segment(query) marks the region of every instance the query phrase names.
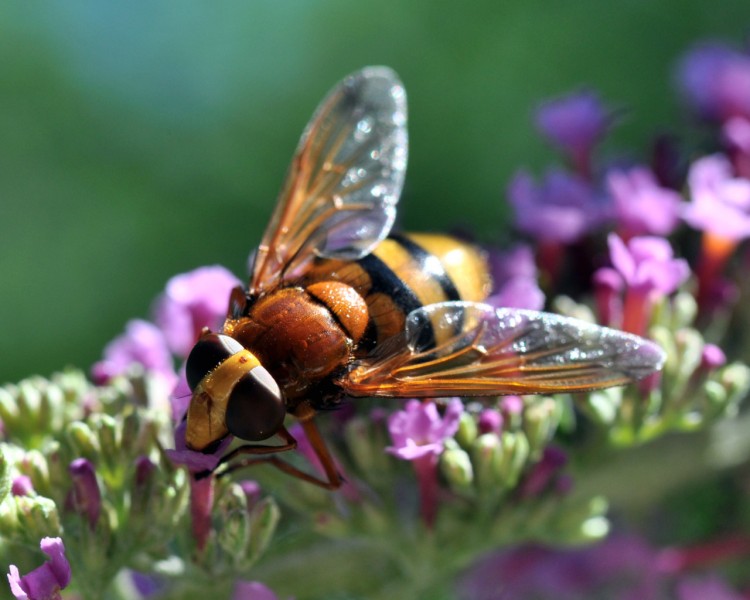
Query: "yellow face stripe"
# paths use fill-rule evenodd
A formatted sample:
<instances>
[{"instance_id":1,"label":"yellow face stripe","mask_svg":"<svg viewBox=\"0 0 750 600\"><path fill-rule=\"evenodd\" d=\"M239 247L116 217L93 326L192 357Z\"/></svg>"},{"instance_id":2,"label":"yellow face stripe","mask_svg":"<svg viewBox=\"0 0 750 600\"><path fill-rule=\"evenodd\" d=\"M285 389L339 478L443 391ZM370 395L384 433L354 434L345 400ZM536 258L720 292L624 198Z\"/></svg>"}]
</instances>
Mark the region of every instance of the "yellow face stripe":
<instances>
[{"instance_id":1,"label":"yellow face stripe","mask_svg":"<svg viewBox=\"0 0 750 600\"><path fill-rule=\"evenodd\" d=\"M234 387L242 377L260 364L257 358L249 350L245 349L229 357L206 376L194 390L187 415L186 442L189 449L200 451L229 434L225 421L225 416L230 395Z\"/></svg>"}]
</instances>

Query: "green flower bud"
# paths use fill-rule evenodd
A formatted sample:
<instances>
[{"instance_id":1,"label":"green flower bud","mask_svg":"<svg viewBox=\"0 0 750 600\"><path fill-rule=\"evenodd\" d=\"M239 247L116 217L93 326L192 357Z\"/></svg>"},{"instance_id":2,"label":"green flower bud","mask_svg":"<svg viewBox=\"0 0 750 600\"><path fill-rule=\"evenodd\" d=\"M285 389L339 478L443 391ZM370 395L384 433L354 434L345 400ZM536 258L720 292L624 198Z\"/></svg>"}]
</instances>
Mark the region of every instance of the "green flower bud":
<instances>
[{"instance_id":1,"label":"green flower bud","mask_svg":"<svg viewBox=\"0 0 750 600\"><path fill-rule=\"evenodd\" d=\"M0 448L0 505L9 494L11 489L11 485L10 466L1 447Z\"/></svg>"},{"instance_id":2,"label":"green flower bud","mask_svg":"<svg viewBox=\"0 0 750 600\"><path fill-rule=\"evenodd\" d=\"M524 420L523 427L531 454L531 458L537 460L541 455L542 451L556 431L560 420L561 410L556 400L549 397L541 397L526 405L524 412Z\"/></svg>"},{"instance_id":3,"label":"green flower bud","mask_svg":"<svg viewBox=\"0 0 750 600\"><path fill-rule=\"evenodd\" d=\"M584 404L587 414L593 418L598 423L603 426L610 426L614 424L617 418L622 401L623 388L609 388L609 389L592 392L585 399Z\"/></svg>"},{"instance_id":4,"label":"green flower bud","mask_svg":"<svg viewBox=\"0 0 750 600\"><path fill-rule=\"evenodd\" d=\"M35 490L42 495L51 495L52 491L51 486L49 468L48 462L44 455L38 450L31 450L26 453L21 462L17 465L20 472L30 477Z\"/></svg>"},{"instance_id":5,"label":"green flower bud","mask_svg":"<svg viewBox=\"0 0 750 600\"><path fill-rule=\"evenodd\" d=\"M120 425L114 418L108 415L97 415L98 418L91 420L98 436L101 449L101 455L107 463L115 462L119 463L121 446L122 441Z\"/></svg>"},{"instance_id":6,"label":"green flower bud","mask_svg":"<svg viewBox=\"0 0 750 600\"><path fill-rule=\"evenodd\" d=\"M665 365L663 370L665 374L670 372L678 367L677 349L672 331L666 327L658 325L651 327L649 334L652 340L658 344L665 352L667 356Z\"/></svg>"},{"instance_id":7,"label":"green flower bud","mask_svg":"<svg viewBox=\"0 0 750 600\"><path fill-rule=\"evenodd\" d=\"M246 496L239 484L233 483L223 489L214 509L214 518L217 522L214 528L216 532L215 542L221 549L221 555L228 558L238 564L243 563L247 558L247 552L250 535L250 522Z\"/></svg>"},{"instance_id":8,"label":"green flower bud","mask_svg":"<svg viewBox=\"0 0 750 600\"><path fill-rule=\"evenodd\" d=\"M676 331L674 338L678 360L672 364L673 368L669 371L674 381L669 389L671 395L679 395L684 391L691 377L701 363L702 353L704 342L703 337L694 329L687 328Z\"/></svg>"},{"instance_id":9,"label":"green flower bud","mask_svg":"<svg viewBox=\"0 0 750 600\"><path fill-rule=\"evenodd\" d=\"M0 388L0 419L4 423L6 431L10 433L17 430L17 425L20 421L19 406L12 392L15 386L7 385Z\"/></svg>"},{"instance_id":10,"label":"green flower bud","mask_svg":"<svg viewBox=\"0 0 750 600\"><path fill-rule=\"evenodd\" d=\"M446 449L442 454L440 460L440 469L442 474L453 489L458 492L464 491L472 486L474 476L472 463L468 453L464 450L456 445L456 447Z\"/></svg>"},{"instance_id":11,"label":"green flower bud","mask_svg":"<svg viewBox=\"0 0 750 600\"><path fill-rule=\"evenodd\" d=\"M73 447L73 454L93 460L100 454L101 450L99 440L89 425L80 421L75 421L68 425L67 433Z\"/></svg>"},{"instance_id":12,"label":"green flower bud","mask_svg":"<svg viewBox=\"0 0 750 600\"><path fill-rule=\"evenodd\" d=\"M742 363L733 363L721 369L718 381L723 385L727 392L728 397L727 402L728 405L738 405L741 400L747 395L750 390L750 368Z\"/></svg>"},{"instance_id":13,"label":"green flower bud","mask_svg":"<svg viewBox=\"0 0 750 600\"><path fill-rule=\"evenodd\" d=\"M30 544L38 543L41 538L49 536L53 537L61 535L62 531L57 507L54 501L42 496L37 495L33 496L13 496L8 499L15 509L17 524L17 533L21 535L24 542Z\"/></svg>"},{"instance_id":14,"label":"green flower bud","mask_svg":"<svg viewBox=\"0 0 750 600\"><path fill-rule=\"evenodd\" d=\"M458 444L465 449L470 448L478 434L477 422L474 416L465 410L460 416L458 429L454 437Z\"/></svg>"},{"instance_id":15,"label":"green flower bud","mask_svg":"<svg viewBox=\"0 0 750 600\"><path fill-rule=\"evenodd\" d=\"M725 409L729 408L728 403L729 396L727 388L723 386L720 382L713 380L708 380L704 382L702 391L707 405L707 417L714 418L724 413Z\"/></svg>"},{"instance_id":16,"label":"green flower bud","mask_svg":"<svg viewBox=\"0 0 750 600\"><path fill-rule=\"evenodd\" d=\"M500 470L504 450L499 435L492 433L487 433L477 437L472 445L471 453L474 475L479 489L497 489L498 485L502 481ZM514 435L505 433L503 436Z\"/></svg>"},{"instance_id":17,"label":"green flower bud","mask_svg":"<svg viewBox=\"0 0 750 600\"><path fill-rule=\"evenodd\" d=\"M530 457L531 451L530 445L525 435L521 432L514 433L506 432L501 435L502 455L501 460L498 466L499 477L506 489L510 489L516 486L526 464Z\"/></svg>"},{"instance_id":18,"label":"green flower bud","mask_svg":"<svg viewBox=\"0 0 750 600\"><path fill-rule=\"evenodd\" d=\"M693 295L686 292L678 292L673 298L671 304L672 308L671 315L671 321L667 326L674 331L690 326L694 321L698 312L698 305L696 300Z\"/></svg>"},{"instance_id":19,"label":"green flower bud","mask_svg":"<svg viewBox=\"0 0 750 600\"><path fill-rule=\"evenodd\" d=\"M274 499L270 497L266 497L254 505L250 511L249 519L250 531L250 537L248 550L248 554L254 562L263 554L270 542L276 530L280 517L280 511Z\"/></svg>"},{"instance_id":20,"label":"green flower bud","mask_svg":"<svg viewBox=\"0 0 750 600\"><path fill-rule=\"evenodd\" d=\"M596 323L596 319L591 308L584 304L578 303L570 297L565 295L561 295L554 298L552 302L552 308L553 312L566 316L574 318L590 323Z\"/></svg>"},{"instance_id":21,"label":"green flower bud","mask_svg":"<svg viewBox=\"0 0 750 600\"><path fill-rule=\"evenodd\" d=\"M385 435L385 429L374 423L368 417L354 417L347 422L344 429L344 437L353 461L357 469L376 479L384 476L389 470L388 459L383 450L388 444Z\"/></svg>"}]
</instances>

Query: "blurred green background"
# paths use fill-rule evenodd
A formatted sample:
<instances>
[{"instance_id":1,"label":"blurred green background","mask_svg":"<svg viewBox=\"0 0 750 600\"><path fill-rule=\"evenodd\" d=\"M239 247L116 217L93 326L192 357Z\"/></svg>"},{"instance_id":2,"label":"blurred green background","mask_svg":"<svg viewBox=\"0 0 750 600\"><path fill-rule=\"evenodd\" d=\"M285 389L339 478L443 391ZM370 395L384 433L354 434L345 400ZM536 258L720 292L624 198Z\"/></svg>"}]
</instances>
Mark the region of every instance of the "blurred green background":
<instances>
[{"instance_id":1,"label":"blurred green background","mask_svg":"<svg viewBox=\"0 0 750 600\"><path fill-rule=\"evenodd\" d=\"M88 367L129 318L148 315L151 302L171 275L205 264L222 263L244 278L246 259L266 223L298 136L320 98L345 74L367 64L389 64L401 74L410 102L410 163L400 217L403 226L412 230L445 229L465 224L486 239L502 237L506 228L503 188L517 166L541 167L554 156L533 134L529 116L537 100L586 84L597 87L611 104L630 107L629 117L619 128L610 146L642 152L653 133L681 122L671 78L674 61L690 43L709 36L740 40L750 24L749 0L518 0L470 2L302 0L92 3L66 0L58 3L5 2L0 8L0 324L0 382L73 365Z\"/></svg>"}]
</instances>

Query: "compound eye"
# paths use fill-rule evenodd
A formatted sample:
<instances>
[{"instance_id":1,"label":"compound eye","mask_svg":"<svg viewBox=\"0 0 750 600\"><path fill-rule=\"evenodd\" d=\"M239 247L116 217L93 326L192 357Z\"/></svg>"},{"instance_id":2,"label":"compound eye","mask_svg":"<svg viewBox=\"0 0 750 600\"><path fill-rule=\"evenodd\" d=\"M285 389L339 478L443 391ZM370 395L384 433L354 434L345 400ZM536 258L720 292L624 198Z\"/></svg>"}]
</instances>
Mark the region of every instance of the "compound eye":
<instances>
[{"instance_id":1,"label":"compound eye","mask_svg":"<svg viewBox=\"0 0 750 600\"><path fill-rule=\"evenodd\" d=\"M234 436L249 441L260 441L270 438L281 428L286 414L286 408L281 391L273 377L261 366L257 366L243 376L234 387L230 395L225 417L226 426Z\"/></svg>"},{"instance_id":2,"label":"compound eye","mask_svg":"<svg viewBox=\"0 0 750 600\"><path fill-rule=\"evenodd\" d=\"M187 382L193 392L203 378L228 358L243 349L242 345L231 337L222 334L210 333L202 336L190 352L186 364L186 372Z\"/></svg>"}]
</instances>

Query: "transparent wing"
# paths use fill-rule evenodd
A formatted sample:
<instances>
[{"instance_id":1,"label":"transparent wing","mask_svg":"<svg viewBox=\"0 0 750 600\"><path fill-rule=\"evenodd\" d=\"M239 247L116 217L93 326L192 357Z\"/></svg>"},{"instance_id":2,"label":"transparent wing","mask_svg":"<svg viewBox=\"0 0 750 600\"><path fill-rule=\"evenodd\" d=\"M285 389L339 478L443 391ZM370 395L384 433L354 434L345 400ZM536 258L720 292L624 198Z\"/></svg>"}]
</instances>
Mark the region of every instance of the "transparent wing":
<instances>
[{"instance_id":1,"label":"transparent wing","mask_svg":"<svg viewBox=\"0 0 750 600\"><path fill-rule=\"evenodd\" d=\"M351 370L338 383L348 394L356 396L431 397L569 392L578 392L626 384L660 369L665 359L664 352L655 344L637 336L549 313L511 309L496 309L488 305L464 302L446 302L423 307L409 314L404 332L381 345L372 355L353 363Z\"/></svg>"},{"instance_id":2,"label":"transparent wing","mask_svg":"<svg viewBox=\"0 0 750 600\"><path fill-rule=\"evenodd\" d=\"M256 292L270 288L282 279L291 277L316 256L353 260L366 255L387 236L394 222L397 202L402 188L407 159L406 98L404 90L395 73L386 67L367 67L347 77L325 98L302 135L272 218L265 232L254 261L250 290Z\"/></svg>"}]
</instances>

